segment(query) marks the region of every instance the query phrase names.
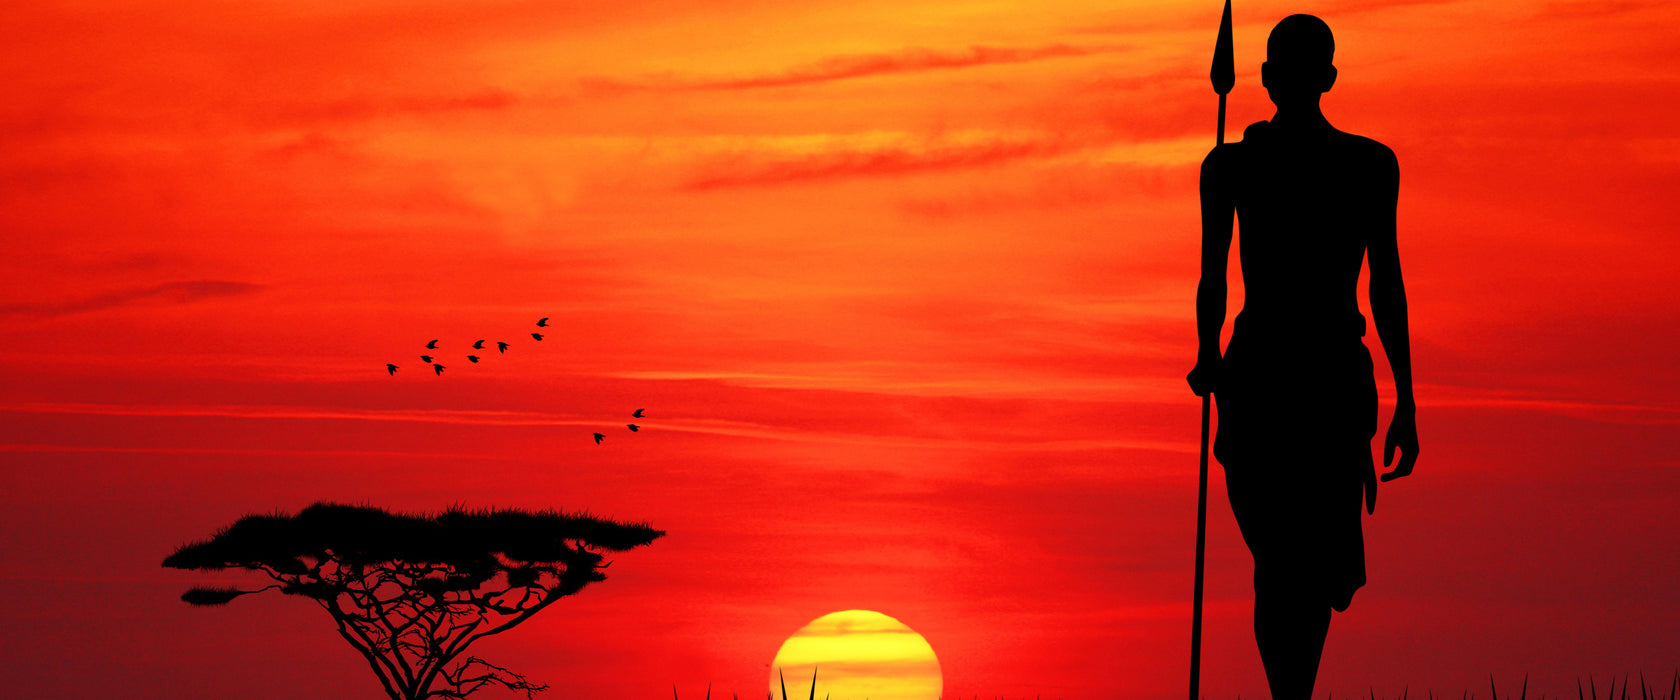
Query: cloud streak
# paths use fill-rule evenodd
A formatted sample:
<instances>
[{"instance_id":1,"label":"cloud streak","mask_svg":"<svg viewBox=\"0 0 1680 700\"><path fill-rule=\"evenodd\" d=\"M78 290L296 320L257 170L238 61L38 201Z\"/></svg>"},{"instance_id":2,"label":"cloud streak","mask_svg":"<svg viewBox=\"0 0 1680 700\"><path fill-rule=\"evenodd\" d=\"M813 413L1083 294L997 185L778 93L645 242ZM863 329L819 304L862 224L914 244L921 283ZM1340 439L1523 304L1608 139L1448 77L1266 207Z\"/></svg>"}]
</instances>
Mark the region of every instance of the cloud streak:
<instances>
[{"instance_id":1,"label":"cloud streak","mask_svg":"<svg viewBox=\"0 0 1680 700\"><path fill-rule=\"evenodd\" d=\"M988 439L971 436L943 436L890 430L890 426L827 425L781 425L765 422L711 418L679 418L660 421L657 430L728 437L834 445L877 445L901 448L968 448L982 443L992 450L1029 451L1049 450L1058 452L1119 449L1170 452L1194 452L1195 446L1188 442L1122 438L1090 439L995 435ZM0 412L156 418L235 418L257 420L319 420L397 422L488 427L601 427L604 421L571 415L523 411L420 409L361 409L263 405L132 405L64 403L23 403L0 406ZM31 445L22 451L74 451L74 447Z\"/></svg>"},{"instance_id":2,"label":"cloud streak","mask_svg":"<svg viewBox=\"0 0 1680 700\"><path fill-rule=\"evenodd\" d=\"M485 89L475 92L452 95L416 95L370 96L333 100L305 101L276 105L263 114L265 124L280 124L327 122L349 122L405 116L428 116L467 112L495 112L504 111L520 105L521 100L513 94L502 90Z\"/></svg>"},{"instance_id":3,"label":"cloud streak","mask_svg":"<svg viewBox=\"0 0 1680 700\"><path fill-rule=\"evenodd\" d=\"M796 86L872 76L1019 63L1057 58L1083 56L1116 50L1111 48L1094 48L1055 44L1035 47L1007 47L973 46L961 51L942 51L924 48L911 48L892 53L853 54L834 56L779 72L737 78L686 76L671 74L630 81L596 77L585 81L587 87L605 91L692 91L753 89Z\"/></svg>"},{"instance_id":4,"label":"cloud streak","mask_svg":"<svg viewBox=\"0 0 1680 700\"><path fill-rule=\"evenodd\" d=\"M190 304L210 299L250 295L265 289L263 285L225 280L194 280L174 282L108 293L72 301L21 303L0 305L0 315L42 318L53 318L132 305L148 301L158 301L168 304Z\"/></svg>"},{"instance_id":5,"label":"cloud streak","mask_svg":"<svg viewBox=\"0 0 1680 700\"><path fill-rule=\"evenodd\" d=\"M998 138L974 143L939 145L923 148L900 146L872 149L838 150L786 158L763 160L742 165L740 155L732 156L693 175L680 188L686 191L704 191L737 187L788 184L848 177L890 176L987 166L1028 158L1058 155L1083 146L1080 142L1055 138L1013 139Z\"/></svg>"},{"instance_id":6,"label":"cloud streak","mask_svg":"<svg viewBox=\"0 0 1680 700\"><path fill-rule=\"evenodd\" d=\"M88 445L39 444L0 444L0 453L27 454L56 453L90 453L182 455L295 457L318 458L327 456L353 458L381 458L446 460L510 461L509 457L465 452L352 450L188 447L152 447Z\"/></svg>"}]
</instances>

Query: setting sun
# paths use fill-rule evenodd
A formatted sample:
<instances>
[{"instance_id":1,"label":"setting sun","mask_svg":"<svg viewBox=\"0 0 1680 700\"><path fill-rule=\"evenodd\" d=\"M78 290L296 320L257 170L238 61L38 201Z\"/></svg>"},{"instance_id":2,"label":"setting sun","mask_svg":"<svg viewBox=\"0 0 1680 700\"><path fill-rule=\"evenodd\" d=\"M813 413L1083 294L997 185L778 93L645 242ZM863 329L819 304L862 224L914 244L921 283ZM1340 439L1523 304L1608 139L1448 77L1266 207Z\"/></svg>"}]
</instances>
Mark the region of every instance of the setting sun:
<instances>
[{"instance_id":1,"label":"setting sun","mask_svg":"<svg viewBox=\"0 0 1680 700\"><path fill-rule=\"evenodd\" d=\"M943 683L939 662L927 640L897 619L877 612L862 610L847 610L827 614L802 627L784 642L774 658L770 687L773 696L782 697L782 677L789 680L788 697L817 695L842 700L934 700L940 697ZM809 686L813 672L817 675L815 692Z\"/></svg>"}]
</instances>

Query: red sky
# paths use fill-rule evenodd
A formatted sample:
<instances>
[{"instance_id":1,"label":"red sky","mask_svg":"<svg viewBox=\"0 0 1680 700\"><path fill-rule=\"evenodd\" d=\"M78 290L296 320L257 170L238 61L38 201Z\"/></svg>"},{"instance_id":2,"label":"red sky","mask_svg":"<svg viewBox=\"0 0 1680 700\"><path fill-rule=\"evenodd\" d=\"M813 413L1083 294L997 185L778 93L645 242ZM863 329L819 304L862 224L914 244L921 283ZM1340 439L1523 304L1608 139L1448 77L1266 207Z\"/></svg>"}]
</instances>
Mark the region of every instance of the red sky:
<instances>
[{"instance_id":1,"label":"red sky","mask_svg":"<svg viewBox=\"0 0 1680 700\"><path fill-rule=\"evenodd\" d=\"M299 599L256 595L225 609L190 609L176 596L207 577L160 568L164 555L244 514L335 500L427 511L455 504L583 509L668 530L654 546L618 556L609 578L480 650L571 697L647 699L670 690L757 693L785 636L828 611L877 609L922 632L941 659L948 696L1170 698L1186 680L1199 405L1182 381L1193 360L1197 165L1212 141L1215 101L1206 77L1218 2L554 2L189 2L169 5L15 3L0 11L0 236L0 600L0 694L23 698L370 698L378 686L318 611ZM1335 29L1341 79L1323 103L1333 124L1389 143L1401 160L1400 244L1411 308L1422 455L1415 476L1385 485L1366 528L1371 583L1333 624L1318 690L1346 694L1481 690L1489 677L1556 696L1586 673L1669 675L1676 659L1680 388L1677 184L1680 6L1657 1L1238 0L1231 134L1271 113L1257 77L1267 30L1287 13L1313 12ZM1248 561L1214 467L1204 689L1210 699L1266 694L1249 627ZM480 337L512 341L510 352L470 366L463 346ZM433 337L449 370L435 378L417 357ZM618 428L638 406L649 410L639 435ZM554 325L540 345L524 335L541 315Z\"/></svg>"}]
</instances>

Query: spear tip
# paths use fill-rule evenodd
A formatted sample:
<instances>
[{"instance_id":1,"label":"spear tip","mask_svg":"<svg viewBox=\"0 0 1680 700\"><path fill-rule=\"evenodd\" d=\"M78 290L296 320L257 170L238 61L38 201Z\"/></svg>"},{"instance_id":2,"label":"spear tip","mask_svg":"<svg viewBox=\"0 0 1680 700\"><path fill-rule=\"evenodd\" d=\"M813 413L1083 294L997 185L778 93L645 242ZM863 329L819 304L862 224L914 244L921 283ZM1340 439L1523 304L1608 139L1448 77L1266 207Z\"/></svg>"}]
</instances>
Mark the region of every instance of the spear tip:
<instances>
[{"instance_id":1,"label":"spear tip","mask_svg":"<svg viewBox=\"0 0 1680 700\"><path fill-rule=\"evenodd\" d=\"M1232 30L1231 0L1226 0L1210 72L1210 78L1216 93L1220 95L1226 95L1232 90L1235 81Z\"/></svg>"}]
</instances>

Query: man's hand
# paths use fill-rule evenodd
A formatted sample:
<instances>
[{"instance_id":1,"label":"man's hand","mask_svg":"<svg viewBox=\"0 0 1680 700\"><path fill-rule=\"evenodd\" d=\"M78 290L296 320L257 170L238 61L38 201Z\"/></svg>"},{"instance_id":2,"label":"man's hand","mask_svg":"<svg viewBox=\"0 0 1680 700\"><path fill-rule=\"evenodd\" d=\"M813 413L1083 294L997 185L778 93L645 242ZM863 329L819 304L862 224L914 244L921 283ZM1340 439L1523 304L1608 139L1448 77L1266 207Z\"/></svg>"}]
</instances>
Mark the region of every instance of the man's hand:
<instances>
[{"instance_id":1,"label":"man's hand","mask_svg":"<svg viewBox=\"0 0 1680 700\"><path fill-rule=\"evenodd\" d=\"M1187 380L1193 392L1199 396L1204 396L1213 391L1217 390L1219 381L1219 370L1221 359L1217 356L1201 358L1187 376Z\"/></svg>"},{"instance_id":2,"label":"man's hand","mask_svg":"<svg viewBox=\"0 0 1680 700\"><path fill-rule=\"evenodd\" d=\"M1384 466L1394 466L1394 470L1381 475L1381 481L1385 482L1410 475L1417 459L1419 447L1415 421L1415 406L1397 406L1385 439ZM1397 449L1401 452L1399 462L1395 464L1395 455Z\"/></svg>"}]
</instances>

